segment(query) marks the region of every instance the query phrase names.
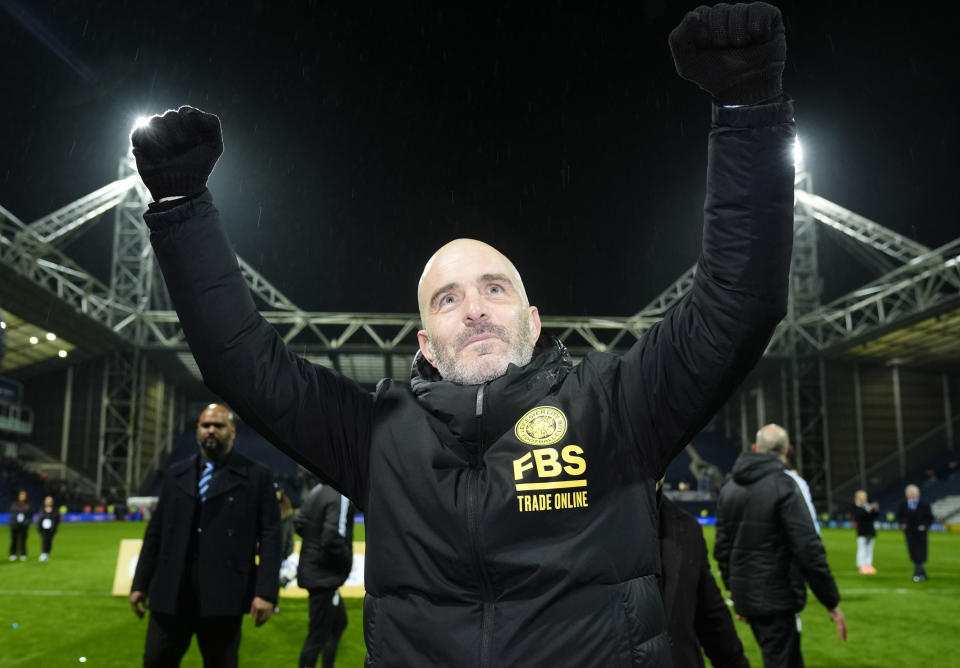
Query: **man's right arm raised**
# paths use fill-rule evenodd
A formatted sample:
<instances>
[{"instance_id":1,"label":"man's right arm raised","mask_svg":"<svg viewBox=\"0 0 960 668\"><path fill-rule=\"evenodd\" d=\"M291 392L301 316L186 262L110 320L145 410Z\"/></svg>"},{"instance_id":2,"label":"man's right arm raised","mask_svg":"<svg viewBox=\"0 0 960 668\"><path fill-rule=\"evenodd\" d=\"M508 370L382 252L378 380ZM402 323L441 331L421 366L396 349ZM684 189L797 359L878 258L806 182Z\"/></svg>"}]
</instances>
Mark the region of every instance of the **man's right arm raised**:
<instances>
[{"instance_id":1,"label":"man's right arm raised","mask_svg":"<svg viewBox=\"0 0 960 668\"><path fill-rule=\"evenodd\" d=\"M139 172L156 202L179 194L187 197L152 205L144 218L151 231L150 238L186 338L207 386L230 405L248 424L301 464L361 505L364 498L373 396L349 378L296 356L289 350L276 330L259 314L206 185L206 178L223 149L218 118L187 106L151 119L149 124L130 135Z\"/></svg>"}]
</instances>

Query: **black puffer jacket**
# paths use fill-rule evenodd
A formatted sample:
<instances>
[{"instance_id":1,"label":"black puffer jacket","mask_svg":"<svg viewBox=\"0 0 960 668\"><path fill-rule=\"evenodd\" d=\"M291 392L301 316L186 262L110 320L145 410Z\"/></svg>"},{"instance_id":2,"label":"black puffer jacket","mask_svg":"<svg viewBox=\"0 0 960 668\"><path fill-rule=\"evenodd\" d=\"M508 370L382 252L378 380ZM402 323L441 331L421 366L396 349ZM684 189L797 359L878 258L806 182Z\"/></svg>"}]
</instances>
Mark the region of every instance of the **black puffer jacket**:
<instances>
[{"instance_id":1,"label":"black puffer jacket","mask_svg":"<svg viewBox=\"0 0 960 668\"><path fill-rule=\"evenodd\" d=\"M714 554L720 568L724 583L731 593L736 611L748 619L774 614L795 613L803 609L806 598L806 581L820 602L829 610L838 605L840 597L828 565L822 541L814 526L805 500L795 480L786 473L786 464L770 454L746 452L739 456L734 466L732 478L722 487L718 502Z\"/></svg>"},{"instance_id":2,"label":"black puffer jacket","mask_svg":"<svg viewBox=\"0 0 960 668\"><path fill-rule=\"evenodd\" d=\"M366 512L365 633L369 666L669 666L669 650L659 589L654 486L669 462L714 413L758 359L785 310L793 224L792 103L785 101L756 107L716 108L710 136L703 250L692 287L683 300L623 356L594 353L573 369L561 346L544 339L532 362L482 386L461 386L435 378L429 365L416 364L412 383L385 380L372 395L337 373L296 356L257 311L208 193L184 202L156 206L144 217L184 331L207 384L263 435L357 503Z\"/></svg>"}]
</instances>

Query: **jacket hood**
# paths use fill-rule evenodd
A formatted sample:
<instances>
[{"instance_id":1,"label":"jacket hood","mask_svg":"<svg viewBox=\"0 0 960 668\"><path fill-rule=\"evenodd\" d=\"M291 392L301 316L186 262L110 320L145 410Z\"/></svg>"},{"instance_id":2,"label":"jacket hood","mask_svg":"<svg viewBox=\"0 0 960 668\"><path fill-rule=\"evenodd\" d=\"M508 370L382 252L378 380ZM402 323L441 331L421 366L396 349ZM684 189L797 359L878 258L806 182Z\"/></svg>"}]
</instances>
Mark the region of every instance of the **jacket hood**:
<instances>
[{"instance_id":1,"label":"jacket hood","mask_svg":"<svg viewBox=\"0 0 960 668\"><path fill-rule=\"evenodd\" d=\"M740 454L733 467L733 480L739 485L749 485L766 476L783 472L786 468L786 464L773 455L749 451Z\"/></svg>"},{"instance_id":2,"label":"jacket hood","mask_svg":"<svg viewBox=\"0 0 960 668\"><path fill-rule=\"evenodd\" d=\"M447 427L453 439L467 445L484 445L494 440L521 417L521 413L560 384L573 366L566 349L560 341L542 334L535 345L532 361L521 367L509 363L505 375L479 385L463 385L443 380L437 371L418 350L413 362L410 381L411 387L420 404Z\"/></svg>"}]
</instances>

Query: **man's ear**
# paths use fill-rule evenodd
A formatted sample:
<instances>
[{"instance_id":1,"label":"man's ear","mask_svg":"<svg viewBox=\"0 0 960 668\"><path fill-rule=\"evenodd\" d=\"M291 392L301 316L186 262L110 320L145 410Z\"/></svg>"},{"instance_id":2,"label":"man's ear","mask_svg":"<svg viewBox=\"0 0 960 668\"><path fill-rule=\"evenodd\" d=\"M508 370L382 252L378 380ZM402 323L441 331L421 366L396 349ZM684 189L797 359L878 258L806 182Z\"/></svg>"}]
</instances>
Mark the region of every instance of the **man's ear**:
<instances>
[{"instance_id":1,"label":"man's ear","mask_svg":"<svg viewBox=\"0 0 960 668\"><path fill-rule=\"evenodd\" d=\"M425 330L419 330L417 334L419 348L423 356L432 366L436 367L430 347L429 342L429 336Z\"/></svg>"},{"instance_id":2,"label":"man's ear","mask_svg":"<svg viewBox=\"0 0 960 668\"><path fill-rule=\"evenodd\" d=\"M542 326L537 306L529 306L530 314L531 340L535 342L539 339Z\"/></svg>"},{"instance_id":3,"label":"man's ear","mask_svg":"<svg viewBox=\"0 0 960 668\"><path fill-rule=\"evenodd\" d=\"M750 446L750 450L754 452L758 452L757 444L755 443L754 443Z\"/></svg>"}]
</instances>

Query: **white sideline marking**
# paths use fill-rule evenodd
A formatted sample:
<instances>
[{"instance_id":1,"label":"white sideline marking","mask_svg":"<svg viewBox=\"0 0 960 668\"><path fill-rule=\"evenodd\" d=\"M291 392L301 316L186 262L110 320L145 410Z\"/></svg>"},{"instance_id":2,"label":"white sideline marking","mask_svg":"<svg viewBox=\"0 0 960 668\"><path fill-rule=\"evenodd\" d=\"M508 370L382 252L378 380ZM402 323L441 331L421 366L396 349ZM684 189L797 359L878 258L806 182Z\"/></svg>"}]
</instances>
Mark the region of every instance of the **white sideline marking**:
<instances>
[{"instance_id":1,"label":"white sideline marking","mask_svg":"<svg viewBox=\"0 0 960 668\"><path fill-rule=\"evenodd\" d=\"M851 594L876 594L880 595L895 594L915 594L919 593L934 594L957 594L960 590L953 588L932 588L917 586L918 587L890 588L840 588L841 597ZM734 603L732 599L726 597L725 602L727 606L732 608Z\"/></svg>"},{"instance_id":2,"label":"white sideline marking","mask_svg":"<svg viewBox=\"0 0 960 668\"><path fill-rule=\"evenodd\" d=\"M931 588L923 586L915 587L893 588L841 588L841 594L899 594L922 593L953 594L960 593L960 589L952 588ZM100 591L58 590L8 590L0 589L0 596L6 595L47 596L99 596L108 597L112 596L112 592ZM727 606L732 605L732 600L726 599Z\"/></svg>"},{"instance_id":3,"label":"white sideline marking","mask_svg":"<svg viewBox=\"0 0 960 668\"><path fill-rule=\"evenodd\" d=\"M959 590L955 588L930 588L917 584L919 585L914 587L892 588L841 588L841 595L850 593L867 594L898 594L921 593L935 593L939 594L943 593L948 594L958 593Z\"/></svg>"},{"instance_id":4,"label":"white sideline marking","mask_svg":"<svg viewBox=\"0 0 960 668\"><path fill-rule=\"evenodd\" d=\"M18 595L35 596L106 596L104 597L112 596L111 592L99 591L56 590L0 590L0 595L10 595L14 596Z\"/></svg>"}]
</instances>

